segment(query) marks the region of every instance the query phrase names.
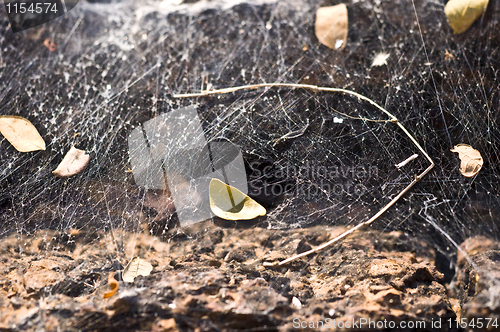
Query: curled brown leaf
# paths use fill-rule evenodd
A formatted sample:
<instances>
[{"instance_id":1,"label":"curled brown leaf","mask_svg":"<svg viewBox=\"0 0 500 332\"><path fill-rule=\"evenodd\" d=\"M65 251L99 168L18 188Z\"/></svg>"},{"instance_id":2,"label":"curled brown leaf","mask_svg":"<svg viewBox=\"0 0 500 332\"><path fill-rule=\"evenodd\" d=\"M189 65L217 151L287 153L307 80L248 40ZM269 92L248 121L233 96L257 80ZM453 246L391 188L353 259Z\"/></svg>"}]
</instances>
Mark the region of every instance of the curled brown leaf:
<instances>
[{"instance_id":1,"label":"curled brown leaf","mask_svg":"<svg viewBox=\"0 0 500 332\"><path fill-rule=\"evenodd\" d=\"M108 298L114 295L117 291L119 287L119 283L118 282L114 277L114 272L110 272L108 279L108 283L111 289L111 290L105 293L104 293L103 297L106 298Z\"/></svg>"},{"instance_id":2,"label":"curled brown leaf","mask_svg":"<svg viewBox=\"0 0 500 332\"><path fill-rule=\"evenodd\" d=\"M134 281L135 277L140 276L148 276L151 272L153 270L153 266L146 260L138 257L134 257L128 264L123 271L122 276L123 281L130 282L130 283Z\"/></svg>"},{"instance_id":3,"label":"curled brown leaf","mask_svg":"<svg viewBox=\"0 0 500 332\"><path fill-rule=\"evenodd\" d=\"M72 147L67 153L61 162L56 169L52 172L55 176L60 177L68 177L79 173L86 167L88 163L90 158L85 151Z\"/></svg>"}]
</instances>

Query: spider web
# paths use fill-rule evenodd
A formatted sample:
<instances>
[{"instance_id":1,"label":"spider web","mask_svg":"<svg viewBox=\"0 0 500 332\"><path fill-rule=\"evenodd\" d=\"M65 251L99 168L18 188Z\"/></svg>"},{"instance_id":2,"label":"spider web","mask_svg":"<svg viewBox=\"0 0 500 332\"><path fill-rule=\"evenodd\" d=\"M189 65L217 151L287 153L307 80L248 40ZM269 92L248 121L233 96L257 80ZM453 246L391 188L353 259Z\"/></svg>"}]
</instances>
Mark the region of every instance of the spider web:
<instances>
[{"instance_id":1,"label":"spider web","mask_svg":"<svg viewBox=\"0 0 500 332\"><path fill-rule=\"evenodd\" d=\"M135 182L127 139L132 131L162 114L194 104L207 142L226 139L241 151L245 164L249 195L268 208L268 216L249 223L270 228L300 228L312 225L355 225L370 218L429 165L403 131L388 121L387 116L369 104L349 95L280 88L259 89L217 96L186 99L173 98L174 94L260 83L285 82L347 88L367 96L393 113L436 162L435 168L371 226L380 230L398 229L425 240L454 262L456 250L448 240L458 243L476 234L498 239L500 233L497 222L500 188L498 106L499 21L498 5L494 3L469 32L455 37L446 23L441 2L419 1L414 9L405 1L347 1L350 22L347 48L337 53L317 43L313 27L316 1L293 1L230 2L226 1L203 1L178 5L167 1L82 2L65 17L35 29L13 34L9 29L5 12L1 12L0 95L2 114L16 114L30 119L48 143L47 151L19 154L3 137L0 141L0 237L15 232L21 236L43 229L92 229L106 232L121 228L138 232L144 229L168 238L183 230L175 225L179 222L164 190L143 188ZM91 153L91 162L84 172L66 179L55 178L51 173L72 145ZM475 178L465 178L458 172L459 160L450 150L457 143L468 143L481 152L486 164ZM371 67L372 59L379 53L390 54L386 65ZM58 44L56 52L50 52L41 41L50 37ZM395 166L416 153L419 157L399 169Z\"/></svg>"}]
</instances>

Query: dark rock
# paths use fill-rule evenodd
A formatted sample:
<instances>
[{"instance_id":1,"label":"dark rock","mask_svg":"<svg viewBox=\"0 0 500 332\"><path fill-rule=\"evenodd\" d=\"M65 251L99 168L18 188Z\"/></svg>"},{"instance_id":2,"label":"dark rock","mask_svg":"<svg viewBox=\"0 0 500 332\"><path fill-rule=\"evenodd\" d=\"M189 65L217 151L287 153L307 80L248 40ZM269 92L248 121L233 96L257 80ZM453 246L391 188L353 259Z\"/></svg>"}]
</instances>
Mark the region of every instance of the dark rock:
<instances>
[{"instance_id":1,"label":"dark rock","mask_svg":"<svg viewBox=\"0 0 500 332\"><path fill-rule=\"evenodd\" d=\"M491 246L498 247L497 243L489 241L480 246L473 246L473 254L470 258L470 262L465 259L461 260L463 267L458 270L456 285L461 306L460 316L468 322L466 331L495 331L500 325L495 326L491 324L496 322L500 324L500 288L497 281L500 280L500 250L488 250ZM465 250L470 241L461 245ZM473 322L474 326L469 324ZM479 325L483 325L482 329Z\"/></svg>"}]
</instances>

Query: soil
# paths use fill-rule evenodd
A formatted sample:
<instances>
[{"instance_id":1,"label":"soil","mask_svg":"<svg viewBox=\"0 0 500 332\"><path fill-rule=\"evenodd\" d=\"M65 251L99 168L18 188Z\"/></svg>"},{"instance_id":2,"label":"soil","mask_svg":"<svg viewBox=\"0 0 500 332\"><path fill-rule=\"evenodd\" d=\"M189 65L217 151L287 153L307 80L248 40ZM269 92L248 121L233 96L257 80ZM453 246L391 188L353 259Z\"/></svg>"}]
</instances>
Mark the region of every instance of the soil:
<instances>
[{"instance_id":1,"label":"soil","mask_svg":"<svg viewBox=\"0 0 500 332\"><path fill-rule=\"evenodd\" d=\"M163 242L157 237L139 233L129 233L117 230L113 233L88 233L74 230L64 233L41 231L30 237L8 236L0 245L2 264L0 287L0 330L5 331L110 331L229 331L233 330L260 331L329 330L328 323L340 326L369 319L380 324L420 323L423 331L436 331L432 324L441 320L443 324L461 317L499 317L498 289L489 282L482 282L488 275L475 271L465 259L459 260L458 282L446 283L444 274L437 270L435 251L426 244L397 231L383 232L368 229L362 230L324 251L281 267L265 267L262 262L275 262L305 251L345 231L344 227L327 228L320 226L299 230L270 230L257 227L245 229L230 229L217 226L210 221L173 236L169 242ZM500 271L500 244L473 239L464 243L474 263L488 271ZM137 276L132 284L120 280L121 273L129 258L140 255L155 267L149 276ZM120 283L117 292L108 299L103 295L110 290L108 279L110 273ZM409 328L389 328L381 330L402 331L414 330ZM366 325L358 330L374 330ZM490 300L492 291L498 295Z\"/></svg>"}]
</instances>

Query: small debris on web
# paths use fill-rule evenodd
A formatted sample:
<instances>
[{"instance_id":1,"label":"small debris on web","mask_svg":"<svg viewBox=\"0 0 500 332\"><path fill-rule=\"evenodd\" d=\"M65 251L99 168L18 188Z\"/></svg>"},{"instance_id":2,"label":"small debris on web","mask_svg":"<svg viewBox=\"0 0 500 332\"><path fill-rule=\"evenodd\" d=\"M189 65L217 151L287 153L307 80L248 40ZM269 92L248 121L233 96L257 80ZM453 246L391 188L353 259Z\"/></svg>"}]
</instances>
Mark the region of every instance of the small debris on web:
<instances>
[{"instance_id":1,"label":"small debris on web","mask_svg":"<svg viewBox=\"0 0 500 332\"><path fill-rule=\"evenodd\" d=\"M119 288L119 285L118 281L114 278L114 272L110 272L108 279L108 283L111 289L111 290L103 294L103 298L108 298L112 296L116 293Z\"/></svg>"},{"instance_id":2,"label":"small debris on web","mask_svg":"<svg viewBox=\"0 0 500 332\"><path fill-rule=\"evenodd\" d=\"M0 117L0 133L12 144L14 148L20 152L30 152L40 150L45 150L46 146L44 141L32 123L28 120L19 116L4 115Z\"/></svg>"},{"instance_id":3,"label":"small debris on web","mask_svg":"<svg viewBox=\"0 0 500 332\"><path fill-rule=\"evenodd\" d=\"M52 173L58 177L68 177L80 173L88 164L90 157L85 151L78 149L73 146L67 153L61 162L57 167Z\"/></svg>"},{"instance_id":4,"label":"small debris on web","mask_svg":"<svg viewBox=\"0 0 500 332\"><path fill-rule=\"evenodd\" d=\"M450 0L446 5L444 9L445 14L448 20L450 26L455 34L460 34L468 30L473 23L483 14L486 9L488 5L489 0Z\"/></svg>"},{"instance_id":5,"label":"small debris on web","mask_svg":"<svg viewBox=\"0 0 500 332\"><path fill-rule=\"evenodd\" d=\"M230 220L250 220L259 216L263 216L267 213L266 209L254 200L236 188L226 184L218 179L212 179L209 186L210 208L215 215L223 219Z\"/></svg>"},{"instance_id":6,"label":"small debris on web","mask_svg":"<svg viewBox=\"0 0 500 332\"><path fill-rule=\"evenodd\" d=\"M333 6L319 8L316 13L315 30L315 34L320 43L332 49L337 50L342 49L346 46L348 30L348 21L347 8L345 4L341 4Z\"/></svg>"},{"instance_id":7,"label":"small debris on web","mask_svg":"<svg viewBox=\"0 0 500 332\"><path fill-rule=\"evenodd\" d=\"M57 45L54 41L54 40L50 38L46 38L43 43L49 50L49 51L53 52L57 50Z\"/></svg>"},{"instance_id":8,"label":"small debris on web","mask_svg":"<svg viewBox=\"0 0 500 332\"><path fill-rule=\"evenodd\" d=\"M137 276L148 276L151 272L153 270L153 266L146 260L138 257L134 257L128 264L125 268L122 274L122 278L124 281L132 283Z\"/></svg>"},{"instance_id":9,"label":"small debris on web","mask_svg":"<svg viewBox=\"0 0 500 332\"><path fill-rule=\"evenodd\" d=\"M463 176L468 177L472 177L476 175L481 169L483 165L483 159L479 151L466 144L459 144L449 151L453 152L458 153L461 161L460 172Z\"/></svg>"},{"instance_id":10,"label":"small debris on web","mask_svg":"<svg viewBox=\"0 0 500 332\"><path fill-rule=\"evenodd\" d=\"M380 52L374 58L372 62L371 67L375 67L380 66L387 65L387 59L390 57L390 53Z\"/></svg>"}]
</instances>

